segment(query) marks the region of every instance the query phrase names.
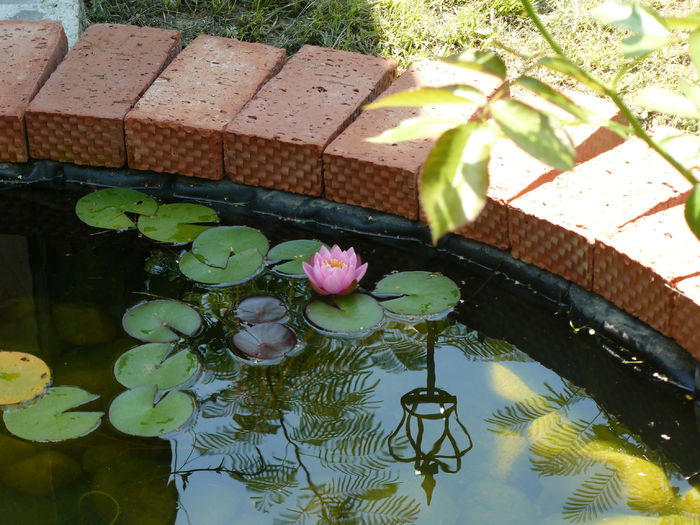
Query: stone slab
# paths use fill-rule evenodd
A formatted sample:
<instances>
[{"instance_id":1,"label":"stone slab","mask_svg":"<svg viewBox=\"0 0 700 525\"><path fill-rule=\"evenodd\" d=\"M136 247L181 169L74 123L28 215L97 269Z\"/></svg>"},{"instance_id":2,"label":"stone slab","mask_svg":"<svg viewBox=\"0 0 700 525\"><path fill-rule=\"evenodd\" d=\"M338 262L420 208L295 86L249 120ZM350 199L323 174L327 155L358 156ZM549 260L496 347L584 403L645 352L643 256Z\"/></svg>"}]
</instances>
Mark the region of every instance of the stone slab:
<instances>
[{"instance_id":1,"label":"stone slab","mask_svg":"<svg viewBox=\"0 0 700 525\"><path fill-rule=\"evenodd\" d=\"M4 19L30 21L50 20L61 22L66 35L69 47L73 46L80 36L81 28L81 21L84 9L82 0L0 0L0 20Z\"/></svg>"},{"instance_id":2,"label":"stone slab","mask_svg":"<svg viewBox=\"0 0 700 525\"><path fill-rule=\"evenodd\" d=\"M266 81L282 67L286 56L285 50L262 44L248 43L225 38L202 35L198 37L182 52L173 61L155 81L125 118L128 164L132 168L182 174L218 180L223 177L223 130Z\"/></svg>"},{"instance_id":3,"label":"stone slab","mask_svg":"<svg viewBox=\"0 0 700 525\"><path fill-rule=\"evenodd\" d=\"M263 88L227 127L224 135L225 171L233 181L310 195L321 195L323 188L321 156L324 149L357 115L362 105L371 101L388 86L395 76L395 63L390 60L348 52L306 45Z\"/></svg>"},{"instance_id":4,"label":"stone slab","mask_svg":"<svg viewBox=\"0 0 700 525\"><path fill-rule=\"evenodd\" d=\"M526 153L509 140L501 139L493 146L489 166L489 175L490 183L485 206L477 220L458 230L458 234L504 249L510 249L508 226L508 202L520 195L550 181L561 173ZM622 143L623 139L618 135L605 128L587 124L575 126L567 126L566 131L576 149L576 164L580 164ZM602 119L611 120L619 120L619 111L615 105L602 99L581 93L567 92L567 96L578 105L594 112ZM537 109L546 111L565 121L571 119L570 115L552 104L532 95L523 94L514 98Z\"/></svg>"},{"instance_id":5,"label":"stone slab","mask_svg":"<svg viewBox=\"0 0 700 525\"><path fill-rule=\"evenodd\" d=\"M625 143L582 164L522 196L511 201L508 212L510 239L513 256L557 274L588 289L593 287L593 246L596 238L652 211L660 211L677 203L683 194L690 190L690 184L659 156L638 139L630 139Z\"/></svg>"},{"instance_id":6,"label":"stone slab","mask_svg":"<svg viewBox=\"0 0 700 525\"><path fill-rule=\"evenodd\" d=\"M679 282L676 285L677 292L675 298L670 328L670 334L676 341L693 355L696 359L700 361L700 276L696 276Z\"/></svg>"},{"instance_id":7,"label":"stone slab","mask_svg":"<svg viewBox=\"0 0 700 525\"><path fill-rule=\"evenodd\" d=\"M604 297L669 336L671 315L674 296L672 288L675 282L695 273L700 273L700 243L686 224L683 205L678 205L640 219L600 237L595 244L593 291Z\"/></svg>"},{"instance_id":8,"label":"stone slab","mask_svg":"<svg viewBox=\"0 0 700 525\"><path fill-rule=\"evenodd\" d=\"M378 135L408 119L427 116L440 117L455 116L462 117L466 123L477 108L476 104L463 107L451 106L435 106L419 108L407 107L382 108L362 112L358 118L326 148L323 157L325 196L334 201L376 209L414 219L418 218L418 174L428 154L438 137L387 144L377 144L366 142L367 138ZM466 84L476 87L486 94L491 95L499 84L499 80L495 77L433 61L422 61L409 68L383 93L381 97L418 87L436 87L454 84Z\"/></svg>"},{"instance_id":9,"label":"stone slab","mask_svg":"<svg viewBox=\"0 0 700 525\"><path fill-rule=\"evenodd\" d=\"M67 50L66 37L60 23L49 21L24 21L6 20L0 22L0 93L0 162L26 162L28 158L25 125L25 113L31 100L63 58Z\"/></svg>"},{"instance_id":10,"label":"stone slab","mask_svg":"<svg viewBox=\"0 0 700 525\"><path fill-rule=\"evenodd\" d=\"M126 114L163 69L180 50L179 33L175 31L134 26L101 24L92 26L86 31L31 103L26 116L30 156L92 166L121 167L126 161L123 121Z\"/></svg>"}]
</instances>

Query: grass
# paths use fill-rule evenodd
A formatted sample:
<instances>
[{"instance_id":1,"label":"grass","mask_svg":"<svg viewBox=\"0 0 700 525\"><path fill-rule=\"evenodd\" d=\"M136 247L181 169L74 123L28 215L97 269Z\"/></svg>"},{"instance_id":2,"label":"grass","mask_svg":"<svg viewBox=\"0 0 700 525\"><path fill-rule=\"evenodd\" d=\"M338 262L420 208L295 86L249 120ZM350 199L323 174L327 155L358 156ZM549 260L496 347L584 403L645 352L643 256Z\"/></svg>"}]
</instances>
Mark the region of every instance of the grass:
<instances>
[{"instance_id":1,"label":"grass","mask_svg":"<svg viewBox=\"0 0 700 525\"><path fill-rule=\"evenodd\" d=\"M86 0L86 23L116 22L179 29L186 44L199 34L209 34L265 43L286 48L290 54L306 43L395 58L402 70L418 58L445 55L470 47L491 48L498 41L524 54L540 54L548 51L529 20L523 15L520 0ZM589 10L603 0L540 0L539 7L544 21L561 45L581 64L600 77L610 80L625 61L615 46L625 33L603 27L590 17ZM650 83L675 86L679 78L697 78L683 46L676 44L633 69L620 84L620 90L627 95ZM668 14L700 10L700 0L654 0L652 6ZM696 123L655 115L646 119L647 125L670 124L686 129L695 129ZM568 80L544 73L545 80L562 87L574 87ZM516 72L523 64L518 58L511 63Z\"/></svg>"}]
</instances>

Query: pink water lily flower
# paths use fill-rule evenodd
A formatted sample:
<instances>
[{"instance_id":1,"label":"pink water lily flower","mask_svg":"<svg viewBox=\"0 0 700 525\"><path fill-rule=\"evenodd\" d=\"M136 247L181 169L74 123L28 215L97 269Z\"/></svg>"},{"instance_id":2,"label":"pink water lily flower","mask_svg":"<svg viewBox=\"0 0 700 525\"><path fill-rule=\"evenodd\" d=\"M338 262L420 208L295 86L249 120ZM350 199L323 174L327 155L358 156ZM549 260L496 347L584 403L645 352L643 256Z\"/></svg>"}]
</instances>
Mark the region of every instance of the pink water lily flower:
<instances>
[{"instance_id":1,"label":"pink water lily flower","mask_svg":"<svg viewBox=\"0 0 700 525\"><path fill-rule=\"evenodd\" d=\"M367 263L362 264L360 257L356 255L352 247L345 251L334 245L329 251L325 246L312 256L309 263L303 263L303 268L310 281L313 288L317 293L324 295L345 295L351 293L367 271Z\"/></svg>"}]
</instances>

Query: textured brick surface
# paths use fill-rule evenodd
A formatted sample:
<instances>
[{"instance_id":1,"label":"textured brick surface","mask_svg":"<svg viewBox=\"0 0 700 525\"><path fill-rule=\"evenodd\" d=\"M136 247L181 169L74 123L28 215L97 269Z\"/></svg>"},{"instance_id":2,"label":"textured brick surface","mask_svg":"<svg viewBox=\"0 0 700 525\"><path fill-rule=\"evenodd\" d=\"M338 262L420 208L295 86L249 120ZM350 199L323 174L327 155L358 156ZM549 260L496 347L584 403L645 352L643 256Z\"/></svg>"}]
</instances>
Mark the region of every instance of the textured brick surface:
<instances>
[{"instance_id":1,"label":"textured brick surface","mask_svg":"<svg viewBox=\"0 0 700 525\"><path fill-rule=\"evenodd\" d=\"M210 36L200 36L179 54L151 86L127 116L125 121L128 161L129 166L137 169L176 173L212 179L221 179L223 175L223 129L259 89L262 84L279 70L285 59L286 51L275 47Z\"/></svg>"},{"instance_id":2,"label":"textured brick surface","mask_svg":"<svg viewBox=\"0 0 700 525\"><path fill-rule=\"evenodd\" d=\"M28 158L24 120L25 112L31 100L65 55L67 48L66 37L60 23L48 21L27 21L5 20L0 22L0 99L0 162L26 162Z\"/></svg>"},{"instance_id":3,"label":"textured brick surface","mask_svg":"<svg viewBox=\"0 0 700 525\"><path fill-rule=\"evenodd\" d=\"M395 64L390 60L306 45L259 92L227 127L224 136L225 161L226 173L236 182L319 196L323 190L321 155L324 149L356 116L361 106L374 98L388 86L395 74Z\"/></svg>"},{"instance_id":4,"label":"textured brick surface","mask_svg":"<svg viewBox=\"0 0 700 525\"><path fill-rule=\"evenodd\" d=\"M490 184L485 208L475 222L457 230L458 234L504 249L510 248L508 229L508 210L507 203L516 197L552 179L561 173L526 153L509 140L501 139L493 146L489 168ZM606 129L591 125L568 126L566 130L577 152L576 163L582 163L620 144L623 140L619 136ZM618 111L614 104L595 97L579 93L566 93L570 98L579 105L597 113L602 119L618 119ZM526 94L515 98L531 106L551 113L563 120L572 118L561 109L534 96Z\"/></svg>"},{"instance_id":5,"label":"textured brick surface","mask_svg":"<svg viewBox=\"0 0 700 525\"><path fill-rule=\"evenodd\" d=\"M585 163L511 202L509 212L509 230L513 256L562 276L591 290L593 277L593 244L596 238L623 225L655 208L669 207L677 202L670 202L691 188L689 183L640 140L633 139Z\"/></svg>"},{"instance_id":6,"label":"textured brick surface","mask_svg":"<svg viewBox=\"0 0 700 525\"><path fill-rule=\"evenodd\" d=\"M436 138L430 138L390 144L375 144L364 141L396 126L406 119L428 116L458 116L467 121L472 115L477 105L467 107L449 106L436 106L424 108L383 108L364 112L328 146L323 155L325 186L325 196L331 200L380 210L414 219L418 218L418 174ZM452 84L469 84L490 95L500 83L496 78L438 62L424 61L411 67L386 90L385 96L416 87L434 87Z\"/></svg>"},{"instance_id":7,"label":"textured brick surface","mask_svg":"<svg viewBox=\"0 0 700 525\"><path fill-rule=\"evenodd\" d=\"M26 116L30 156L80 164L113 167L122 167L126 161L123 121L127 112L179 50L180 46L179 34L175 31L122 25L93 25L86 31L31 103Z\"/></svg>"},{"instance_id":8,"label":"textured brick surface","mask_svg":"<svg viewBox=\"0 0 700 525\"><path fill-rule=\"evenodd\" d=\"M684 216L684 205L678 205L635 221L619 229L600 237L595 245L593 291L604 297L668 335L670 330L671 312L674 294L671 287L677 280L695 273L700 273L700 244L687 226Z\"/></svg>"},{"instance_id":9,"label":"textured brick surface","mask_svg":"<svg viewBox=\"0 0 700 525\"><path fill-rule=\"evenodd\" d=\"M677 291L674 304L670 330L670 334L678 343L689 351L696 359L700 360L700 277L695 277L681 281L676 285Z\"/></svg>"}]
</instances>

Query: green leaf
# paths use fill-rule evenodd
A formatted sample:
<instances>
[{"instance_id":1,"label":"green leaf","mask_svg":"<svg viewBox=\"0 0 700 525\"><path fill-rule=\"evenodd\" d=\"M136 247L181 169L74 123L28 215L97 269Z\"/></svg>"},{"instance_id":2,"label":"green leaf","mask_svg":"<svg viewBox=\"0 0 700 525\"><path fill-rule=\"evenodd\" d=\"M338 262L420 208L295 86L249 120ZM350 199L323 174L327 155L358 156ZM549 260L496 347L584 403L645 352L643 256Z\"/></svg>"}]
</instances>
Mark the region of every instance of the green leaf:
<instances>
[{"instance_id":1,"label":"green leaf","mask_svg":"<svg viewBox=\"0 0 700 525\"><path fill-rule=\"evenodd\" d=\"M688 30L694 30L700 28L700 12L696 12L680 17L664 17L664 24L671 30L675 29Z\"/></svg>"},{"instance_id":2,"label":"green leaf","mask_svg":"<svg viewBox=\"0 0 700 525\"><path fill-rule=\"evenodd\" d=\"M256 249L262 256L266 255L269 249L269 243L266 237L258 230L244 226L222 226L209 229L197 236L192 245L192 253L198 260L207 265L224 269L229 263L229 257L233 254L238 254L250 249Z\"/></svg>"},{"instance_id":3,"label":"green leaf","mask_svg":"<svg viewBox=\"0 0 700 525\"><path fill-rule=\"evenodd\" d=\"M233 285L245 282L259 275L264 269L264 258L257 249L253 248L229 257L226 268L218 268L206 265L194 256L191 252L187 252L178 262L180 270L185 276L197 282L212 285Z\"/></svg>"},{"instance_id":4,"label":"green leaf","mask_svg":"<svg viewBox=\"0 0 700 525\"><path fill-rule=\"evenodd\" d=\"M638 2L631 2L619 4L610 2L594 8L591 12L595 18L605 24L614 25L632 31L634 35L622 41L620 45L621 51L627 56L643 56L664 46L670 41L671 37L665 21L660 15L650 8Z\"/></svg>"},{"instance_id":5,"label":"green leaf","mask_svg":"<svg viewBox=\"0 0 700 525\"><path fill-rule=\"evenodd\" d=\"M42 360L34 355L22 352L0 351L0 405L9 405L29 400L44 392L51 382L51 372L47 364Z\"/></svg>"},{"instance_id":6,"label":"green leaf","mask_svg":"<svg viewBox=\"0 0 700 525\"><path fill-rule=\"evenodd\" d=\"M131 349L119 357L114 366L115 377L119 383L128 388L133 388L138 386L153 385L160 390L166 390L181 385L191 379L200 370L200 364L195 354L187 350L182 350L172 355L173 345L166 343L149 343Z\"/></svg>"},{"instance_id":7,"label":"green leaf","mask_svg":"<svg viewBox=\"0 0 700 525\"><path fill-rule=\"evenodd\" d=\"M583 122L589 122L592 113L585 108L579 106L565 95L537 79L527 76L522 76L517 79L515 83L520 85L540 96L543 99L557 106Z\"/></svg>"},{"instance_id":8,"label":"green leaf","mask_svg":"<svg viewBox=\"0 0 700 525\"><path fill-rule=\"evenodd\" d=\"M200 234L211 227L198 224L203 223L219 222L219 217L214 210L205 206L196 204L174 203L160 206L153 216L140 216L138 222L138 230L147 237L160 242L177 243L187 243L192 241Z\"/></svg>"},{"instance_id":9,"label":"green leaf","mask_svg":"<svg viewBox=\"0 0 700 525\"><path fill-rule=\"evenodd\" d=\"M521 102L509 98L495 101L491 106L491 114L505 134L522 149L534 157L559 170L567 170L573 168L575 162L576 152L574 147L561 125L543 113Z\"/></svg>"},{"instance_id":10,"label":"green leaf","mask_svg":"<svg viewBox=\"0 0 700 525\"><path fill-rule=\"evenodd\" d=\"M321 247L325 245L321 241L301 239L303 240L294 240L281 243L272 248L267 255L268 262L272 267L271 269L276 273L291 277L305 277L302 265L303 262L309 262L311 256L319 251Z\"/></svg>"},{"instance_id":11,"label":"green leaf","mask_svg":"<svg viewBox=\"0 0 700 525\"><path fill-rule=\"evenodd\" d=\"M451 118L439 117L419 117L405 120L396 127L385 131L379 135L365 140L372 143L393 143L411 140L437 137L446 131L464 123L464 120L456 117Z\"/></svg>"},{"instance_id":12,"label":"green leaf","mask_svg":"<svg viewBox=\"0 0 700 525\"><path fill-rule=\"evenodd\" d=\"M383 318L383 312L381 306L370 296L363 294L353 294L346 296L336 296L328 300L316 300L307 305L305 312L307 318L315 328L328 335L355 336L366 335L378 328Z\"/></svg>"},{"instance_id":13,"label":"green leaf","mask_svg":"<svg viewBox=\"0 0 700 525\"><path fill-rule=\"evenodd\" d=\"M139 304L127 310L122 319L123 328L131 336L144 342L170 342L178 340L182 336L189 337L197 333L201 327L202 320L198 312L184 303L168 300L157 300Z\"/></svg>"},{"instance_id":14,"label":"green leaf","mask_svg":"<svg viewBox=\"0 0 700 525\"><path fill-rule=\"evenodd\" d=\"M700 87L689 82L683 79L680 79L679 83L682 93L690 100L695 104L696 108L700 108Z\"/></svg>"},{"instance_id":15,"label":"green leaf","mask_svg":"<svg viewBox=\"0 0 700 525\"><path fill-rule=\"evenodd\" d=\"M408 90L382 97L375 102L366 106L365 109L375 109L389 107L419 107L433 105L467 105L476 103L482 104L486 101L486 97L477 89L466 85L452 85L441 87L421 87Z\"/></svg>"},{"instance_id":16,"label":"green leaf","mask_svg":"<svg viewBox=\"0 0 700 525\"><path fill-rule=\"evenodd\" d=\"M691 230L700 241L700 183L696 183L693 189L685 204L685 214L686 220Z\"/></svg>"},{"instance_id":17,"label":"green leaf","mask_svg":"<svg viewBox=\"0 0 700 525\"><path fill-rule=\"evenodd\" d=\"M663 147L667 152L682 164L687 167L697 163L700 156L700 136L694 135L674 135L676 136L667 137L659 141L659 145Z\"/></svg>"},{"instance_id":18,"label":"green leaf","mask_svg":"<svg viewBox=\"0 0 700 525\"><path fill-rule=\"evenodd\" d=\"M82 197L76 204L75 211L80 220L93 227L118 230L133 228L135 224L125 213L135 213L141 215L153 215L159 206L154 199L140 192L131 189L111 188L96 191Z\"/></svg>"},{"instance_id":19,"label":"green leaf","mask_svg":"<svg viewBox=\"0 0 700 525\"><path fill-rule=\"evenodd\" d=\"M3 417L7 430L16 436L32 441L45 442L56 442L81 437L93 431L100 423L102 412L74 412L70 410L94 400L98 397L80 388L68 386L61 386L48 389L44 395L33 403L5 409Z\"/></svg>"},{"instance_id":20,"label":"green leaf","mask_svg":"<svg viewBox=\"0 0 700 525\"><path fill-rule=\"evenodd\" d=\"M505 79L506 75L506 66L503 60L499 56L492 52L470 49L457 54L439 59L444 62L495 76L501 79Z\"/></svg>"},{"instance_id":21,"label":"green leaf","mask_svg":"<svg viewBox=\"0 0 700 525\"><path fill-rule=\"evenodd\" d=\"M126 391L115 398L109 410L109 419L113 426L118 430L126 434L145 437L156 437L176 430L183 426L193 415L195 407L193 398L184 392L176 390L168 392L156 405L155 398L157 390L155 386L141 386Z\"/></svg>"},{"instance_id":22,"label":"green leaf","mask_svg":"<svg viewBox=\"0 0 700 525\"><path fill-rule=\"evenodd\" d=\"M538 64L542 66L565 75L575 80L588 87L595 92L599 94L604 94L604 89L602 85L586 76L583 72L567 59L559 57L543 57L538 60Z\"/></svg>"},{"instance_id":23,"label":"green leaf","mask_svg":"<svg viewBox=\"0 0 700 525\"><path fill-rule=\"evenodd\" d=\"M373 293L375 296L382 297L399 296L395 298L383 301L381 305L390 312L401 315L431 317L438 315L442 317L448 311L456 306L460 298L460 290L454 281L440 274L420 271L410 271L397 273L388 275L378 282Z\"/></svg>"},{"instance_id":24,"label":"green leaf","mask_svg":"<svg viewBox=\"0 0 700 525\"><path fill-rule=\"evenodd\" d=\"M434 244L444 234L476 219L484 205L488 186L488 166L491 145L494 139L492 132L486 125L478 123L469 123L443 133L427 157L419 182L421 202L430 224Z\"/></svg>"},{"instance_id":25,"label":"green leaf","mask_svg":"<svg viewBox=\"0 0 700 525\"><path fill-rule=\"evenodd\" d=\"M688 41L688 51L692 62L695 67L696 71L700 73L700 28L691 34ZM700 13L698 15L700 18Z\"/></svg>"},{"instance_id":26,"label":"green leaf","mask_svg":"<svg viewBox=\"0 0 700 525\"><path fill-rule=\"evenodd\" d=\"M666 88L653 86L642 89L634 98L635 102L648 110L675 115L680 117L689 118L698 118L699 114L698 109L693 102L684 96L676 92Z\"/></svg>"}]
</instances>

